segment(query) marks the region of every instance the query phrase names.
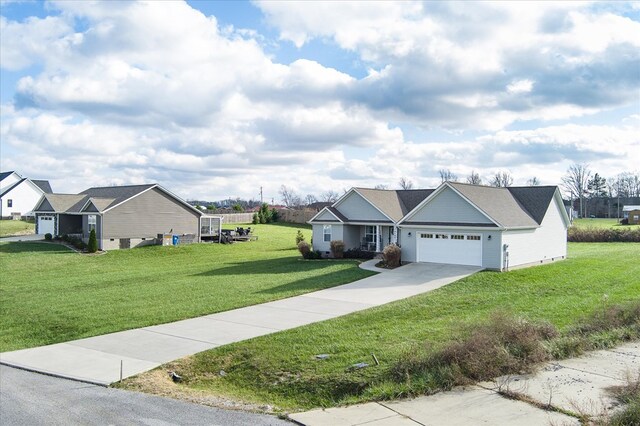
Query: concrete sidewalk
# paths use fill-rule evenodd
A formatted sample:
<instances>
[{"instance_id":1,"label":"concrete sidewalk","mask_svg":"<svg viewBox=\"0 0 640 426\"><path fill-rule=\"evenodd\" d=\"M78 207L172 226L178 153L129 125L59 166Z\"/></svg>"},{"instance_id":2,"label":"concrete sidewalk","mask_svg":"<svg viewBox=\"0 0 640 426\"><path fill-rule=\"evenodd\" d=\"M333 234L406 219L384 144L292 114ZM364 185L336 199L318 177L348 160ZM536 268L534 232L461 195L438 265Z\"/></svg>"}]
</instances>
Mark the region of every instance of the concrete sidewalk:
<instances>
[{"instance_id":1,"label":"concrete sidewalk","mask_svg":"<svg viewBox=\"0 0 640 426\"><path fill-rule=\"evenodd\" d=\"M430 291L480 271L478 267L437 264L417 264L411 264L348 284L286 299L171 323L120 332L63 343L4 353L0 353L0 363L29 370L96 384L106 385L149 370L169 361L219 346L326 320Z\"/></svg>"},{"instance_id":2,"label":"concrete sidewalk","mask_svg":"<svg viewBox=\"0 0 640 426\"><path fill-rule=\"evenodd\" d=\"M556 412L543 410L533 404L503 397L499 392L508 390L543 405L549 404L567 412L597 416L615 409L616 403L607 392L605 388L624 384L628 374L637 379L640 372L640 342L633 342L613 349L593 352L582 357L545 364L536 375L510 376L468 387L413 399L371 403L291 414L290 418L306 426L343 425L399 425L466 425L475 424L536 426L541 425L580 425L577 418Z\"/></svg>"}]
</instances>

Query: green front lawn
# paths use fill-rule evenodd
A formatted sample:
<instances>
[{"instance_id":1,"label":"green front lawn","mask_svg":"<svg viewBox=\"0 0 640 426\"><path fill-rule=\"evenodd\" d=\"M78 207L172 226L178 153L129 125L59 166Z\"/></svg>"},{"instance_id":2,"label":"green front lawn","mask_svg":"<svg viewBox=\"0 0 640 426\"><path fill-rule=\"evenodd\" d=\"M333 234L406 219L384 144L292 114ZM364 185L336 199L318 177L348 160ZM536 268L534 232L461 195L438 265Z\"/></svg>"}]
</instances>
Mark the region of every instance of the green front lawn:
<instances>
[{"instance_id":1,"label":"green front lawn","mask_svg":"<svg viewBox=\"0 0 640 426\"><path fill-rule=\"evenodd\" d=\"M54 243L0 243L0 268L2 272L0 283L0 351L20 349L190 318L297 295L357 280L373 274L358 268L356 261L302 261L295 247L295 237L298 229L302 229L307 239L312 236L308 225L273 224L269 225L251 225L260 240L230 245L198 244L174 247L154 246L111 252L101 255L80 255Z\"/></svg>"},{"instance_id":2,"label":"green front lawn","mask_svg":"<svg viewBox=\"0 0 640 426\"><path fill-rule=\"evenodd\" d=\"M35 224L20 220L0 220L0 237L4 237L18 235L24 235L33 234L35 231Z\"/></svg>"},{"instance_id":3,"label":"green front lawn","mask_svg":"<svg viewBox=\"0 0 640 426\"><path fill-rule=\"evenodd\" d=\"M637 225L623 225L619 223L618 219L591 218L579 218L573 220L573 226L580 228L609 228L616 229L633 228L637 228Z\"/></svg>"},{"instance_id":4,"label":"green front lawn","mask_svg":"<svg viewBox=\"0 0 640 426\"><path fill-rule=\"evenodd\" d=\"M206 351L167 365L165 369L175 370L186 379L181 385L172 384L163 370L149 372L141 377L128 380L126 387L160 393L162 386L171 387L172 394L200 392L248 401L253 403L274 405L282 410L299 410L403 395L407 385L389 379L389 369L408 351L438 349L464 334L465 327L487 320L495 311L504 311L533 320L545 320L564 331L585 316L609 304L640 299L640 244L626 243L581 243L569 245L569 259L561 262L503 273L482 272L429 293L339 318ZM367 362L371 367L355 371L347 370L350 365ZM164 385L160 386L149 377L162 377ZM324 361L315 359L316 354L330 354ZM372 352L381 364L375 367ZM154 382L153 388L144 384ZM223 369L227 375L218 374Z\"/></svg>"}]
</instances>

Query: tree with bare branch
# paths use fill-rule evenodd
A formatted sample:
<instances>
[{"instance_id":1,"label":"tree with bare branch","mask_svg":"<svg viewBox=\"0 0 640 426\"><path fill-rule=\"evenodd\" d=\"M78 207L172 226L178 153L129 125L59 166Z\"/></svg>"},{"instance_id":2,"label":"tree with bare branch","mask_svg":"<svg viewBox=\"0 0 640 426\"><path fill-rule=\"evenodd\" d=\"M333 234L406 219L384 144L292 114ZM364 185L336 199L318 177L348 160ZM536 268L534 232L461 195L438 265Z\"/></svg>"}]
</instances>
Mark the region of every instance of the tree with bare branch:
<instances>
[{"instance_id":1,"label":"tree with bare branch","mask_svg":"<svg viewBox=\"0 0 640 426\"><path fill-rule=\"evenodd\" d=\"M573 201L574 198L579 200L579 216L584 217L586 208L585 197L587 194L587 189L589 180L591 173L588 164L584 163L580 164L577 163L570 166L566 174L562 178L562 187L570 196Z\"/></svg>"},{"instance_id":2,"label":"tree with bare branch","mask_svg":"<svg viewBox=\"0 0 640 426\"><path fill-rule=\"evenodd\" d=\"M466 179L467 183L475 185L480 185L482 184L482 180L479 174L476 172L472 170L470 174L471 175L468 175Z\"/></svg>"},{"instance_id":3,"label":"tree with bare branch","mask_svg":"<svg viewBox=\"0 0 640 426\"><path fill-rule=\"evenodd\" d=\"M439 172L441 180L441 182L451 181L455 182L458 180L458 176L455 174L449 169L440 169Z\"/></svg>"},{"instance_id":4,"label":"tree with bare branch","mask_svg":"<svg viewBox=\"0 0 640 426\"><path fill-rule=\"evenodd\" d=\"M282 201L286 207L291 208L299 208L302 204L302 199L293 189L283 185L280 188L279 192Z\"/></svg>"},{"instance_id":5,"label":"tree with bare branch","mask_svg":"<svg viewBox=\"0 0 640 426\"><path fill-rule=\"evenodd\" d=\"M339 195L336 191L332 190L329 190L321 194L321 197L322 201L327 202L334 202L338 200Z\"/></svg>"},{"instance_id":6,"label":"tree with bare branch","mask_svg":"<svg viewBox=\"0 0 640 426\"><path fill-rule=\"evenodd\" d=\"M528 180L527 183L528 186L539 186L540 184L540 180L535 176L534 176Z\"/></svg>"},{"instance_id":7,"label":"tree with bare branch","mask_svg":"<svg viewBox=\"0 0 640 426\"><path fill-rule=\"evenodd\" d=\"M412 189L413 187L413 182L407 178L405 177L401 177L399 181L399 186L400 184L401 189L406 190Z\"/></svg>"},{"instance_id":8,"label":"tree with bare branch","mask_svg":"<svg viewBox=\"0 0 640 426\"><path fill-rule=\"evenodd\" d=\"M511 174L507 171L503 171L499 172L496 172L490 183L491 186L498 187L508 187L512 185L514 180Z\"/></svg>"}]
</instances>

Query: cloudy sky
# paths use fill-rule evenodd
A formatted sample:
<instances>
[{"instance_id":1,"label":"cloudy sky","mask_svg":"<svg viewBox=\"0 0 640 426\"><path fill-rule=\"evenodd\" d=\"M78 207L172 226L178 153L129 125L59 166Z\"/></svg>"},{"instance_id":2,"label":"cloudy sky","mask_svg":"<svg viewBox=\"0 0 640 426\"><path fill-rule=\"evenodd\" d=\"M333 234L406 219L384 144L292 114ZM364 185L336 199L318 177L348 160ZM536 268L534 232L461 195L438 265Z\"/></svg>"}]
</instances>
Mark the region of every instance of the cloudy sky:
<instances>
[{"instance_id":1,"label":"cloudy sky","mask_svg":"<svg viewBox=\"0 0 640 426\"><path fill-rule=\"evenodd\" d=\"M57 192L77 192L90 186L157 182L187 199L257 198L262 185L266 199L278 198L278 188L284 183L302 195L359 186L387 185L394 189L403 175L422 188L439 184L439 169L449 169L464 179L473 169L486 179L497 171L510 171L520 185L535 175L543 184L557 184L570 164L584 161L604 177L640 169L640 2L494 2L240 2L180 1L120 2L60 1L1 1L1 125L1 168L35 178L50 179Z\"/></svg>"}]
</instances>

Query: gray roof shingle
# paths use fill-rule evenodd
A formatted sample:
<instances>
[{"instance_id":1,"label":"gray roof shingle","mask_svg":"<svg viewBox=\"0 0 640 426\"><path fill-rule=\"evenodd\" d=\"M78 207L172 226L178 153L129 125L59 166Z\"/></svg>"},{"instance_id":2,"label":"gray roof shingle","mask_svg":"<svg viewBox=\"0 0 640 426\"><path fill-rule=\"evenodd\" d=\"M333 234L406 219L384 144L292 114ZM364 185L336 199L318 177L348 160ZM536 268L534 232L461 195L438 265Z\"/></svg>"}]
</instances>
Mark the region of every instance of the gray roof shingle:
<instances>
[{"instance_id":1,"label":"gray roof shingle","mask_svg":"<svg viewBox=\"0 0 640 426\"><path fill-rule=\"evenodd\" d=\"M511 193L528 212L535 221L539 224L541 224L545 216L549 206L552 201L557 188L556 186L531 186L529 187L509 187L507 188Z\"/></svg>"},{"instance_id":2,"label":"gray roof shingle","mask_svg":"<svg viewBox=\"0 0 640 426\"><path fill-rule=\"evenodd\" d=\"M31 180L34 184L40 188L44 193L53 193L52 189L48 180Z\"/></svg>"},{"instance_id":3,"label":"gray roof shingle","mask_svg":"<svg viewBox=\"0 0 640 426\"><path fill-rule=\"evenodd\" d=\"M465 197L492 219L500 225L506 228L523 227L537 227L539 224L507 188L500 188L485 186L466 184L454 182L448 182L451 186Z\"/></svg>"}]
</instances>

